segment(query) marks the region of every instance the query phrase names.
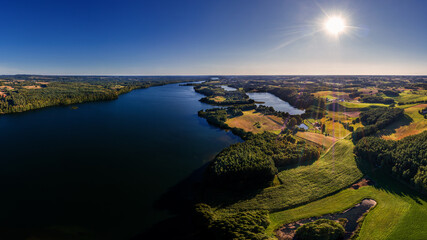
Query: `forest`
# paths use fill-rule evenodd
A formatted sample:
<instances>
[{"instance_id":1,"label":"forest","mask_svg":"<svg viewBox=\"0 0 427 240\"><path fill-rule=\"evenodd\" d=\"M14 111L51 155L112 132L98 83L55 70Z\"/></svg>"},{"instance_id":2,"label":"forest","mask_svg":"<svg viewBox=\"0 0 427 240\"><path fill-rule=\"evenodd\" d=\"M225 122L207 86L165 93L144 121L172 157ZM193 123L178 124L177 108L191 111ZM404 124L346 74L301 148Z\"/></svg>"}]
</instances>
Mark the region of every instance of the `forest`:
<instances>
[{"instance_id":1,"label":"forest","mask_svg":"<svg viewBox=\"0 0 427 240\"><path fill-rule=\"evenodd\" d=\"M358 140L363 137L368 136L387 126L389 124L404 116L403 115L404 111L405 110L397 108L373 108L360 114L360 120L365 127L360 127L356 129L353 133L353 139Z\"/></svg>"},{"instance_id":2,"label":"forest","mask_svg":"<svg viewBox=\"0 0 427 240\"><path fill-rule=\"evenodd\" d=\"M277 168L285 167L297 163L301 164L318 159L320 155L320 149L311 145L304 141L295 139L292 135L284 135L279 137L273 133L265 132L262 134L257 134L252 136L244 142L232 145L219 153L211 163L208 168L207 173L208 181L212 183L228 186L233 185L237 185L242 187L254 185L264 185L270 182L278 172Z\"/></svg>"},{"instance_id":3,"label":"forest","mask_svg":"<svg viewBox=\"0 0 427 240\"><path fill-rule=\"evenodd\" d=\"M29 75L13 75L9 76L0 76L0 114L22 112L51 106L76 104L85 102L111 100L117 99L119 95L137 89L179 82L204 80L207 77L127 77L95 76L51 76Z\"/></svg>"},{"instance_id":4,"label":"forest","mask_svg":"<svg viewBox=\"0 0 427 240\"><path fill-rule=\"evenodd\" d=\"M398 141L386 140L376 137L366 137L361 139L355 146L354 151L360 161L367 161L373 166L385 169L393 176L404 181L409 183L413 186L423 191L427 191L427 130L421 134L410 136Z\"/></svg>"}]
</instances>

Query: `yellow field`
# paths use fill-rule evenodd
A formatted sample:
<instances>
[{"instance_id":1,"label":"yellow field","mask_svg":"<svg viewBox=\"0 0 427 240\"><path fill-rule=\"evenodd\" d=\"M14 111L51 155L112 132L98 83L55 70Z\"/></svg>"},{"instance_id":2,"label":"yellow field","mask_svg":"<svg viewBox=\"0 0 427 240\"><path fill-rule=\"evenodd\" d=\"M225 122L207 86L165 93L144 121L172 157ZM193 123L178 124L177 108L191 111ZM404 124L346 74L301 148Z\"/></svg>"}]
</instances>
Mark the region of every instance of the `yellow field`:
<instances>
[{"instance_id":1,"label":"yellow field","mask_svg":"<svg viewBox=\"0 0 427 240\"><path fill-rule=\"evenodd\" d=\"M216 96L212 98L209 99L214 101L217 102L222 102L226 100L226 98L222 96Z\"/></svg>"},{"instance_id":2,"label":"yellow field","mask_svg":"<svg viewBox=\"0 0 427 240\"><path fill-rule=\"evenodd\" d=\"M425 119L422 115L418 113L418 111L427 107L427 104L418 104L420 105L413 106L405 109L405 114L411 118L413 122L412 121L409 125L405 125L395 129L395 133L386 136L382 136L383 139L397 140L401 139L405 137L413 135L418 134L426 130L427 130L427 119Z\"/></svg>"},{"instance_id":3,"label":"yellow field","mask_svg":"<svg viewBox=\"0 0 427 240\"><path fill-rule=\"evenodd\" d=\"M326 127L325 132L329 134L329 136L340 139L340 138L344 138L346 136L351 132L346 129L345 129L343 125L337 121L337 122L332 121L334 120L327 120L326 118L322 118L324 119L321 119L321 122L326 125Z\"/></svg>"},{"instance_id":4,"label":"yellow field","mask_svg":"<svg viewBox=\"0 0 427 240\"><path fill-rule=\"evenodd\" d=\"M270 115L264 115L260 113L255 113L255 109L250 111L243 111L244 115L228 119L226 122L227 125L233 128L240 128L248 132L259 133L266 131L268 131L276 133L280 133L283 127L284 123L283 119L276 116ZM260 128L258 128L256 123L259 123Z\"/></svg>"},{"instance_id":5,"label":"yellow field","mask_svg":"<svg viewBox=\"0 0 427 240\"><path fill-rule=\"evenodd\" d=\"M319 97L331 99L349 99L349 93L344 92L328 91L320 91L312 94L316 97Z\"/></svg>"},{"instance_id":6,"label":"yellow field","mask_svg":"<svg viewBox=\"0 0 427 240\"><path fill-rule=\"evenodd\" d=\"M297 136L304 139L322 146L325 148L328 148L337 141L337 139L332 137L323 135L324 134L309 132L297 132L296 136Z\"/></svg>"}]
</instances>

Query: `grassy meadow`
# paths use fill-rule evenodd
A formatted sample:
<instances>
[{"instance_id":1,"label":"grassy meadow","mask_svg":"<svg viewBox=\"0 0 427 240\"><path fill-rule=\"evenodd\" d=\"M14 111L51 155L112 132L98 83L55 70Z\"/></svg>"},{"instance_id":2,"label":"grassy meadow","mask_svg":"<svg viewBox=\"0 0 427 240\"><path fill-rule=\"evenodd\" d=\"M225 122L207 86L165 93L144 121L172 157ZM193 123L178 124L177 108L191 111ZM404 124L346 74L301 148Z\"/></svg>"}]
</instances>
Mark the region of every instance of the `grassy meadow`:
<instances>
[{"instance_id":1,"label":"grassy meadow","mask_svg":"<svg viewBox=\"0 0 427 240\"><path fill-rule=\"evenodd\" d=\"M427 234L427 221L424 220L427 215L427 203L426 199L421 197L406 186L382 173L381 172L368 174L375 182L375 186L367 186L357 189L347 188L334 195L324 198L296 208L275 212L270 214L271 224L267 230L268 235L274 236L274 231L284 224L292 222L301 219L333 213L341 212L353 206L366 198L371 198L377 201L377 206L369 212L364 221L361 230L357 239L373 239L377 240L396 239L400 239L423 240Z\"/></svg>"},{"instance_id":2,"label":"grassy meadow","mask_svg":"<svg viewBox=\"0 0 427 240\"><path fill-rule=\"evenodd\" d=\"M248 132L257 133L261 133L265 131L272 132L278 134L282 130L284 123L283 119L279 117L272 115L263 115L265 114L255 112L255 109L250 111L244 111L242 116L240 116L228 119L226 122L227 125L233 128L240 128Z\"/></svg>"},{"instance_id":3,"label":"grassy meadow","mask_svg":"<svg viewBox=\"0 0 427 240\"><path fill-rule=\"evenodd\" d=\"M418 111L423 109L427 107L427 104L418 104L404 109L406 118L399 121L387 127L391 134L385 134L381 137L385 139L395 140L399 140L405 137L420 133L427 130L427 121Z\"/></svg>"},{"instance_id":4,"label":"grassy meadow","mask_svg":"<svg viewBox=\"0 0 427 240\"><path fill-rule=\"evenodd\" d=\"M336 142L336 144L316 161L308 165L303 165L288 169L282 170L278 175L282 185L266 188L244 200L228 205L225 209L266 209L271 211L275 211L310 202L343 189L361 178L362 174L356 164L353 153L353 143L345 138Z\"/></svg>"},{"instance_id":5,"label":"grassy meadow","mask_svg":"<svg viewBox=\"0 0 427 240\"><path fill-rule=\"evenodd\" d=\"M328 136L326 136L323 134L311 132L300 132L300 131L296 133L296 137L297 136L308 141L315 143L322 147L327 149L328 148L334 144L337 140L338 139Z\"/></svg>"}]
</instances>

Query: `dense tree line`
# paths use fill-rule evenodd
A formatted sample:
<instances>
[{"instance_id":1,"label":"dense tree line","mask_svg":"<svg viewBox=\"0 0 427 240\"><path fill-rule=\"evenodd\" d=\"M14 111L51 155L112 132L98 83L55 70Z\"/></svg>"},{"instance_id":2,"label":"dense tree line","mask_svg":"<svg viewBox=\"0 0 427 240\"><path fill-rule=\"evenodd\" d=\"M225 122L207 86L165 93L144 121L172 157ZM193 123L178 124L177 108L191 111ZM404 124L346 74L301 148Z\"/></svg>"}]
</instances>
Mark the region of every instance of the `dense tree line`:
<instances>
[{"instance_id":1,"label":"dense tree line","mask_svg":"<svg viewBox=\"0 0 427 240\"><path fill-rule=\"evenodd\" d=\"M194 87L195 91L202 94L207 96L199 100L202 102L214 105L223 106L235 105L248 104L253 104L254 100L250 99L246 93L242 91L226 91L221 87L217 85L212 85L207 83L205 84L201 84ZM225 97L225 100L221 101L217 101L213 98L217 96Z\"/></svg>"},{"instance_id":2,"label":"dense tree line","mask_svg":"<svg viewBox=\"0 0 427 240\"><path fill-rule=\"evenodd\" d=\"M313 106L317 106L322 109L324 109L326 102L322 99L314 97L311 93L298 91L298 89L294 88L273 88L268 91L269 92L276 96L292 105L292 106L303 109L306 109L313 105Z\"/></svg>"},{"instance_id":3,"label":"dense tree line","mask_svg":"<svg viewBox=\"0 0 427 240\"><path fill-rule=\"evenodd\" d=\"M214 99L207 97L200 99L201 102L213 105L224 106L234 105L243 104L249 104L254 103L254 100L238 95L233 95L235 96L226 96L226 99L223 101L219 102L214 100Z\"/></svg>"},{"instance_id":4,"label":"dense tree line","mask_svg":"<svg viewBox=\"0 0 427 240\"><path fill-rule=\"evenodd\" d=\"M392 90L381 90L378 92L381 92L385 94L386 96L391 97L398 97L400 93L398 91Z\"/></svg>"},{"instance_id":5,"label":"dense tree line","mask_svg":"<svg viewBox=\"0 0 427 240\"><path fill-rule=\"evenodd\" d=\"M207 169L207 180L215 184L238 185L243 183L262 184L270 182L277 173L277 167L283 167L292 164L305 162L317 159L320 155L320 150L316 147L308 144L304 141L299 141L291 135L287 135L279 137L273 133L265 132L262 134L257 134L252 136L244 142L235 144L225 149L216 156Z\"/></svg>"},{"instance_id":6,"label":"dense tree line","mask_svg":"<svg viewBox=\"0 0 427 240\"><path fill-rule=\"evenodd\" d=\"M397 120L398 118L403 117L404 113L404 109L394 108L373 108L360 114L360 120L364 126L358 128L354 131L352 135L354 140L358 140L363 137L368 136L387 126L389 124Z\"/></svg>"},{"instance_id":7,"label":"dense tree line","mask_svg":"<svg viewBox=\"0 0 427 240\"><path fill-rule=\"evenodd\" d=\"M420 103L418 104L427 103L427 101L425 100L421 100L417 101L412 101L402 102L404 101L398 102L398 105L404 105L411 104L415 104Z\"/></svg>"},{"instance_id":8,"label":"dense tree line","mask_svg":"<svg viewBox=\"0 0 427 240\"><path fill-rule=\"evenodd\" d=\"M52 106L74 104L93 101L100 101L117 99L119 95L135 89L167 84L170 83L179 82L175 78L149 77L145 78L139 77L111 77L79 76L44 76L22 75L2 76L0 85L7 86L0 89L5 94L0 96L0 114L20 112ZM185 81L185 79L181 79L180 81Z\"/></svg>"},{"instance_id":9,"label":"dense tree line","mask_svg":"<svg viewBox=\"0 0 427 240\"><path fill-rule=\"evenodd\" d=\"M403 180L420 189L427 191L427 130L422 133L417 135L407 137L398 141L386 140L375 137L366 137L361 139L356 145L354 151L360 161L367 161L375 166L384 168L390 172L396 177Z\"/></svg>"},{"instance_id":10,"label":"dense tree line","mask_svg":"<svg viewBox=\"0 0 427 240\"><path fill-rule=\"evenodd\" d=\"M263 210L241 211L225 215L216 214L210 206L206 204L198 204L195 206L194 217L194 222L196 222L204 232L203 239L217 240L230 239L240 240L249 239L255 240L268 239L268 238L265 234L266 229L270 223L268 211Z\"/></svg>"}]
</instances>

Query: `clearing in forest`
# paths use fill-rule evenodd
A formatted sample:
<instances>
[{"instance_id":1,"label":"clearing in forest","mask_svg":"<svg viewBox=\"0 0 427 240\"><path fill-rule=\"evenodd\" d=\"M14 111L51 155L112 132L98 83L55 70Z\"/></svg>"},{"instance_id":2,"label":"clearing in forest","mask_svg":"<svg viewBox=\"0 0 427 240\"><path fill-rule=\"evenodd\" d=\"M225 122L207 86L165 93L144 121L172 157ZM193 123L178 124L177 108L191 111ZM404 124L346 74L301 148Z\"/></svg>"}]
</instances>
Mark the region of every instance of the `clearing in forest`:
<instances>
[{"instance_id":1,"label":"clearing in forest","mask_svg":"<svg viewBox=\"0 0 427 240\"><path fill-rule=\"evenodd\" d=\"M392 140L399 140L405 137L413 135L418 134L426 130L427 130L427 119L422 115L417 111L419 111L427 107L427 104L420 104L404 109L406 116L410 117L410 122L408 121L404 122L401 120L388 127L390 129L391 127L393 132L390 135L382 136L382 138Z\"/></svg>"},{"instance_id":2,"label":"clearing in forest","mask_svg":"<svg viewBox=\"0 0 427 240\"><path fill-rule=\"evenodd\" d=\"M320 91L312 94L316 97L318 97L327 98L331 100L338 99L350 99L349 95L350 94L345 92L327 91Z\"/></svg>"},{"instance_id":3,"label":"clearing in forest","mask_svg":"<svg viewBox=\"0 0 427 240\"><path fill-rule=\"evenodd\" d=\"M298 131L296 135L297 136L304 139L317 144L327 149L328 148L337 141L337 139L332 137L323 135L324 134L309 132L302 132Z\"/></svg>"},{"instance_id":4,"label":"clearing in forest","mask_svg":"<svg viewBox=\"0 0 427 240\"><path fill-rule=\"evenodd\" d=\"M261 113L255 112L255 109L250 111L243 111L243 115L236 117L228 119L226 122L227 125L233 128L240 128L248 132L259 133L266 131L277 133L280 133L284 125L284 122L282 118L272 115L265 115Z\"/></svg>"}]
</instances>

